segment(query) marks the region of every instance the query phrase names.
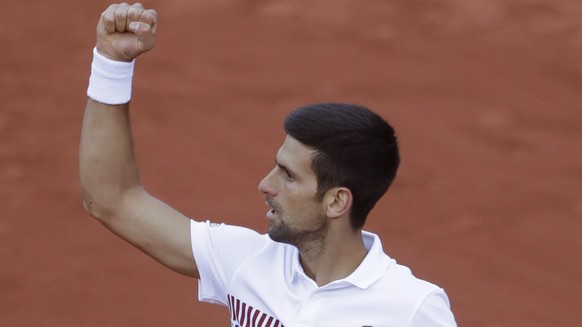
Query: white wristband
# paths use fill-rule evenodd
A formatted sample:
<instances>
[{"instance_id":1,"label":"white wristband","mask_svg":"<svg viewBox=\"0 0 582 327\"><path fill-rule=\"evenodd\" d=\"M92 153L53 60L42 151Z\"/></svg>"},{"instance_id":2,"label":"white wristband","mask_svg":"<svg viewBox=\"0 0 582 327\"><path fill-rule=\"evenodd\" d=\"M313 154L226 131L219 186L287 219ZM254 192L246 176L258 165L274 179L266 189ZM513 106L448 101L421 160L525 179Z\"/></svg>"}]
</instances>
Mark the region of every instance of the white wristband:
<instances>
[{"instance_id":1,"label":"white wristband","mask_svg":"<svg viewBox=\"0 0 582 327\"><path fill-rule=\"evenodd\" d=\"M131 62L116 61L109 59L102 55L94 47L93 52L93 59L91 67L91 72L87 94L90 98L98 102L111 105L115 105L128 103L131 98L133 72L135 63L135 59Z\"/></svg>"}]
</instances>

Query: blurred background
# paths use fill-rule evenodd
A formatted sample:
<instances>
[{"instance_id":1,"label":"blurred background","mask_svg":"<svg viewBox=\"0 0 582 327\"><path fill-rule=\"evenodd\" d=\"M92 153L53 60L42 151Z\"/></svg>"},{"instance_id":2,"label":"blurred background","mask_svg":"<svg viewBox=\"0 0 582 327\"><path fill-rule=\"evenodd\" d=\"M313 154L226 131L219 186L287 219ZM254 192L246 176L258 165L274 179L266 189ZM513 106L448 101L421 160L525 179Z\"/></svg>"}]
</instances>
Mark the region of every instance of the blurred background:
<instances>
[{"instance_id":1,"label":"blurred background","mask_svg":"<svg viewBox=\"0 0 582 327\"><path fill-rule=\"evenodd\" d=\"M157 49L137 60L132 106L133 126L142 178L148 190L192 218L237 224L266 231L264 198L257 190L258 181L272 168L274 155L284 137L281 121L289 111L304 104L325 101L355 102L368 106L385 116L398 131L403 161L396 182L368 219L366 228L381 235L386 252L420 276L446 289L459 326L580 326L579 309L582 298L582 69L582 2L575 0L346 0L324 1L294 0L160 0L143 2L160 13ZM197 281L174 274L113 235L83 212L78 179L78 142L97 20L109 2L60 0L0 2L0 315L4 326L227 326L227 309L197 302Z\"/></svg>"}]
</instances>

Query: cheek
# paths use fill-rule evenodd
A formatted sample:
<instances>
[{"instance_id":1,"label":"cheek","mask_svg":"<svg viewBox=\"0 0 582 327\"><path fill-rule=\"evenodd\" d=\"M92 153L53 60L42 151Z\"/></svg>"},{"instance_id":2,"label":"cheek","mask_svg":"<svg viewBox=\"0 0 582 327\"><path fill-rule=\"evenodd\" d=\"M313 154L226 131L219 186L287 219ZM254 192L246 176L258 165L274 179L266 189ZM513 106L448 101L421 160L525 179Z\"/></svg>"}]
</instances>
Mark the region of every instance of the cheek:
<instances>
[{"instance_id":1,"label":"cheek","mask_svg":"<svg viewBox=\"0 0 582 327\"><path fill-rule=\"evenodd\" d=\"M317 223L324 214L325 213L320 203L311 201L302 201L288 207L285 215L294 223L299 224L305 225L303 224Z\"/></svg>"}]
</instances>

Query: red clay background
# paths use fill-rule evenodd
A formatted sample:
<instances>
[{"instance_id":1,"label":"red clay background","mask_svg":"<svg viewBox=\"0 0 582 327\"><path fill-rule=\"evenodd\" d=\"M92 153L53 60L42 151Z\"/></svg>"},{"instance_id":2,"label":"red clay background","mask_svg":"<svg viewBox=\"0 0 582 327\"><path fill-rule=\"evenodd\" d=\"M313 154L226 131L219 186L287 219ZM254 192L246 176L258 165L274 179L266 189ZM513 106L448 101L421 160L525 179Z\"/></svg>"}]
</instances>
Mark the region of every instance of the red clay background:
<instances>
[{"instance_id":1,"label":"red clay background","mask_svg":"<svg viewBox=\"0 0 582 327\"><path fill-rule=\"evenodd\" d=\"M372 213L366 228L381 235L387 252L419 275L446 288L460 326L579 326L582 297L582 82L582 3L577 0L399 0L387 1L237 0L145 1L160 13L158 48L138 60L132 108L137 151L146 188L191 217L244 225L265 231L265 199L256 191L258 182L272 166L274 155L284 136L280 124L287 112L303 104L324 101L360 102L384 114L398 129L404 161L395 185ZM171 272L120 240L83 212L78 184L77 150L96 22L108 1L33 0L4 2L0 6L0 98L0 319L2 326L227 326L226 309L197 302L197 282Z\"/></svg>"}]
</instances>

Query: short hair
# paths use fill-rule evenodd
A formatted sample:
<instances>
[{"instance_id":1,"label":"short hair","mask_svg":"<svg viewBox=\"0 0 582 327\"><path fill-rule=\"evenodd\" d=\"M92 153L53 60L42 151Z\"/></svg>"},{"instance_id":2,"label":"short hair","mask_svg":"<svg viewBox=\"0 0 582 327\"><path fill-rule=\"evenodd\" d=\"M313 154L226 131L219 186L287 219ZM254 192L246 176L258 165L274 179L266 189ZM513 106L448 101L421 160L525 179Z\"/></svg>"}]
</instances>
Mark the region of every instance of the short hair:
<instances>
[{"instance_id":1,"label":"short hair","mask_svg":"<svg viewBox=\"0 0 582 327\"><path fill-rule=\"evenodd\" d=\"M355 230L363 227L369 213L381 197L385 194L395 177L400 161L397 140L393 127L383 118L366 107L354 104L334 103L320 103L300 107L288 115L284 121L285 133L316 151L312 159L312 168L316 175L318 184L317 195L321 200L325 192L334 187L346 187L352 192L353 200L350 216L351 227Z\"/></svg>"}]
</instances>

